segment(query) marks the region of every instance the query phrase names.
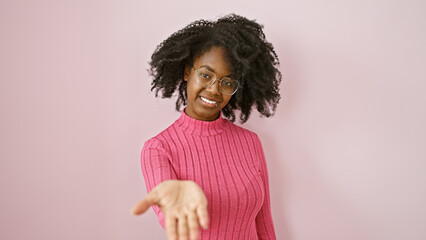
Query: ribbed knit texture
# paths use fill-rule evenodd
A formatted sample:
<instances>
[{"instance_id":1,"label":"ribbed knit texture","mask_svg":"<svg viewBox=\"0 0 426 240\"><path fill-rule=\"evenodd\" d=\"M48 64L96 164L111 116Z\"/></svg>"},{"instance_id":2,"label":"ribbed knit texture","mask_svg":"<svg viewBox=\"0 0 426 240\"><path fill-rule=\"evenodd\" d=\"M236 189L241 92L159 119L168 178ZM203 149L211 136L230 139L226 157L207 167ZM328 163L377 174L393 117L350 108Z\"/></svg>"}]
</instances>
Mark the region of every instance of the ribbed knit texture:
<instances>
[{"instance_id":1,"label":"ribbed knit texture","mask_svg":"<svg viewBox=\"0 0 426 240\"><path fill-rule=\"evenodd\" d=\"M203 190L208 200L208 210L210 222L209 229L200 231L200 239L242 239L246 240L263 239L276 239L270 206L270 199L267 167L262 146L259 138L255 133L238 126L223 118L221 114L215 121L202 121L189 117L183 110L181 117L169 127L154 137L145 142L141 154L141 166L148 193L157 185L165 180L173 179L182 180L191 180L197 183ZM164 215L156 204L153 208L158 217L161 225L165 229Z\"/></svg>"}]
</instances>

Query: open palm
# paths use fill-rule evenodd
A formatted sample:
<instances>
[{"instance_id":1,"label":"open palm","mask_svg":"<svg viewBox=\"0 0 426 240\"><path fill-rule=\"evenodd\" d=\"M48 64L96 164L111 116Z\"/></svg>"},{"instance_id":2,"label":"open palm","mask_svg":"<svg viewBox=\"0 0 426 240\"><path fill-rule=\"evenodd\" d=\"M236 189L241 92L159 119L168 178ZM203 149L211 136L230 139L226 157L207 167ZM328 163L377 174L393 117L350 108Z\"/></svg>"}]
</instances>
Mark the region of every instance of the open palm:
<instances>
[{"instance_id":1,"label":"open palm","mask_svg":"<svg viewBox=\"0 0 426 240\"><path fill-rule=\"evenodd\" d=\"M138 215L144 213L151 205L158 205L164 214L167 235L169 240L178 240L188 239L188 235L191 240L196 240L199 236L199 228L200 224L204 229L207 229L209 220L207 208L207 199L203 191L194 181L166 180L155 187L145 198L138 202L132 211L133 214Z\"/></svg>"}]
</instances>

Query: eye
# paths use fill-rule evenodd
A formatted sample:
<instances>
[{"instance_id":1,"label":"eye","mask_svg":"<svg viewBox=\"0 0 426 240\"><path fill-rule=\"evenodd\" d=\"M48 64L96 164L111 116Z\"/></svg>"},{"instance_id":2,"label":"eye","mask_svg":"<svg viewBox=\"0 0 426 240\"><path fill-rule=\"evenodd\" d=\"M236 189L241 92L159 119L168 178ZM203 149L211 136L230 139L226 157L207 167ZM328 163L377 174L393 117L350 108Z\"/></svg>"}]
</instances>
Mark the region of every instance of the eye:
<instances>
[{"instance_id":1,"label":"eye","mask_svg":"<svg viewBox=\"0 0 426 240\"><path fill-rule=\"evenodd\" d=\"M233 82L229 80L224 80L223 83L224 85L229 86L233 86Z\"/></svg>"},{"instance_id":2,"label":"eye","mask_svg":"<svg viewBox=\"0 0 426 240\"><path fill-rule=\"evenodd\" d=\"M204 78L206 78L210 79L211 78L208 74L202 73L199 74Z\"/></svg>"}]
</instances>

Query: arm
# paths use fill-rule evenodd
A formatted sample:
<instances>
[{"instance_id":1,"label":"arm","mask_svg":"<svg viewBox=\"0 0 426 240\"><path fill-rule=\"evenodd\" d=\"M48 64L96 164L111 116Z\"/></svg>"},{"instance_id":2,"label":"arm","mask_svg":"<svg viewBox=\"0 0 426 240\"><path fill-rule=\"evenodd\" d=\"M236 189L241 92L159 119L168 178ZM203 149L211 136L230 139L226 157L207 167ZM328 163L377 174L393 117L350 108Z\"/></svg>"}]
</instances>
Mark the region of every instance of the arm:
<instances>
[{"instance_id":1,"label":"arm","mask_svg":"<svg viewBox=\"0 0 426 240\"><path fill-rule=\"evenodd\" d=\"M199 226L206 230L208 228L209 220L207 206L207 199L202 189L195 182L188 180L178 180L176 173L170 161L171 157L159 140L154 138L149 140L145 143L141 153L141 166L145 181L148 194L140 201L136 205L131 211L132 214L139 215L143 213L152 206L159 219L160 224L166 231L168 239L176 239L179 235L179 239L188 239L188 235L193 239L199 239Z\"/></svg>"},{"instance_id":2,"label":"arm","mask_svg":"<svg viewBox=\"0 0 426 240\"><path fill-rule=\"evenodd\" d=\"M145 180L146 187L148 194L156 186L162 182L166 180L177 180L176 172L175 171L169 160L170 158L169 154L165 151L164 147L160 141L154 138L152 138L145 143L142 150L141 155L141 167L143 175ZM157 215L161 225L165 230L165 218L163 213L160 209L158 205L153 205L152 207L154 211Z\"/></svg>"},{"instance_id":3,"label":"arm","mask_svg":"<svg viewBox=\"0 0 426 240\"><path fill-rule=\"evenodd\" d=\"M265 191L265 196L263 204L258 214L255 219L257 232L260 239L264 240L269 239L276 239L273 221L271 212L270 201L269 180L267 166L265 157L262 145L260 140L257 134L255 138L256 145L256 149L258 156L259 161L260 159L260 170L263 183Z\"/></svg>"}]
</instances>

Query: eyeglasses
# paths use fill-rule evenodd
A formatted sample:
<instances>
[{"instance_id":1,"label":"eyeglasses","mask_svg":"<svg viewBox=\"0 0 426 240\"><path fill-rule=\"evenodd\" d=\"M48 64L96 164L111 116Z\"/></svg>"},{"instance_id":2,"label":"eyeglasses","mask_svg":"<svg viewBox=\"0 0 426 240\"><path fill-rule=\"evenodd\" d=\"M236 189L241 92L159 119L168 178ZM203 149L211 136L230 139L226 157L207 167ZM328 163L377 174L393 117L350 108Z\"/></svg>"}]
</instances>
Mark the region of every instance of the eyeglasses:
<instances>
[{"instance_id":1,"label":"eyeglasses","mask_svg":"<svg viewBox=\"0 0 426 240\"><path fill-rule=\"evenodd\" d=\"M200 85L206 88L207 88L213 85L217 79L217 77L215 73L210 71L205 67L201 67L197 69L193 67L192 67L196 73L196 82ZM239 86L239 81L237 80L232 79L228 77L225 77L219 80L219 90L222 94L229 95L233 95L237 90Z\"/></svg>"}]
</instances>

